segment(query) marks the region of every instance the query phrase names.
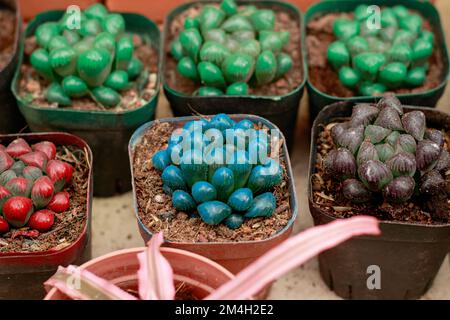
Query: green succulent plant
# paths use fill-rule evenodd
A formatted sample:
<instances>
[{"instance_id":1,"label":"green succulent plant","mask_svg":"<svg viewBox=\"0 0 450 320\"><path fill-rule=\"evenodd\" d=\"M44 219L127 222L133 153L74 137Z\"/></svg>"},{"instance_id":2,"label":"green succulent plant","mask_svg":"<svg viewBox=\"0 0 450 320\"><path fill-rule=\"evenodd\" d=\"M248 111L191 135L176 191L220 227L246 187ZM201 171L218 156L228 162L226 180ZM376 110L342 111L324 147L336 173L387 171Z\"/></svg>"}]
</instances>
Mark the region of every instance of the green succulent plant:
<instances>
[{"instance_id":1,"label":"green succulent plant","mask_svg":"<svg viewBox=\"0 0 450 320\"><path fill-rule=\"evenodd\" d=\"M38 74L50 82L45 94L47 101L51 103L56 103L60 106L71 106L73 99L89 96L95 101L106 108L117 106L121 101L120 91L128 89L147 81L148 73L144 71L143 63L135 56L132 36L126 33L124 18L119 14L111 13L101 4L94 4L81 13L80 29L69 29L67 13L58 22L46 22L38 26L35 32L36 40L39 47L33 51L30 57L30 63Z\"/></svg>"},{"instance_id":2,"label":"green succulent plant","mask_svg":"<svg viewBox=\"0 0 450 320\"><path fill-rule=\"evenodd\" d=\"M259 9L251 5L238 7L233 0L224 0L219 6L211 5L204 5L197 17L189 17L185 20L184 29L177 38L172 41L170 48L171 55L178 61L177 71L183 76L203 85L193 93L199 96L230 95L249 95L249 85L256 86L270 83L286 74L292 67L293 63L290 55L282 51L285 45L289 42L290 33L285 31L275 32L275 13L268 9Z\"/></svg>"},{"instance_id":3,"label":"green succulent plant","mask_svg":"<svg viewBox=\"0 0 450 320\"><path fill-rule=\"evenodd\" d=\"M172 197L172 202L175 209L193 214L197 213L206 224L216 225L222 223L232 229L239 228L246 219L257 217L270 217L276 210L276 199L273 193L273 188L282 182L283 170L278 161L269 157L270 151L270 144L269 137L266 131L257 129L253 122L245 119L237 123L225 114L218 114L209 121L205 119L187 122L181 131L174 131L168 142L167 148L156 152L152 157L153 166L161 172L161 177L164 185L163 190Z\"/></svg>"},{"instance_id":4,"label":"green succulent plant","mask_svg":"<svg viewBox=\"0 0 450 320\"><path fill-rule=\"evenodd\" d=\"M324 159L324 168L326 173L332 175L334 179L342 180L342 190L344 197L355 203L362 203L376 199L377 194L382 196L387 203L402 203L411 199L413 195L437 202L443 200L447 204L447 197L445 189L445 181L443 175L450 167L450 155L445 146L445 137L443 131L427 128L425 114L420 111L403 112L402 105L394 95L387 95L379 101L378 105L368 104L358 104L353 107L352 117L349 121L335 124L330 131L336 148L329 152Z\"/></svg>"},{"instance_id":5,"label":"green succulent plant","mask_svg":"<svg viewBox=\"0 0 450 320\"><path fill-rule=\"evenodd\" d=\"M339 80L344 86L356 90L363 95L379 95L389 90L400 88L421 86L425 81L428 68L428 62L433 52L434 44L434 34L424 29L422 17L403 6L386 7L381 10L380 28L371 24L373 20L369 11L369 6L362 4L354 10L352 19L344 18L337 18L333 24L333 32L337 40L330 44L327 51L327 58L329 63L338 73Z\"/></svg>"}]
</instances>

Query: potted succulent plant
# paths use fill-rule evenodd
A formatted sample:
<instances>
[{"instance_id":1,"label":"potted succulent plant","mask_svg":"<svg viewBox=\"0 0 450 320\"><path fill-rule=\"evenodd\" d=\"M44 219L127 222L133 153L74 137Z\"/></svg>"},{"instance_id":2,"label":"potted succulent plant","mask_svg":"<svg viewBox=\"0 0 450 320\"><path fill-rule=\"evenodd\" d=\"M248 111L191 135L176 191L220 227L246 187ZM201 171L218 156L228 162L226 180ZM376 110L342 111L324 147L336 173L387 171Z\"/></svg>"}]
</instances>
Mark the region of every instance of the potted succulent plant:
<instances>
[{"instance_id":1,"label":"potted succulent plant","mask_svg":"<svg viewBox=\"0 0 450 320\"><path fill-rule=\"evenodd\" d=\"M320 109L329 104L340 101L376 101L385 92L395 93L403 103L407 104L434 107L444 91L447 81L449 66L446 42L439 15L435 7L428 2L400 0L393 5L391 1L381 0L363 4L356 0L341 0L336 8L336 2L324 1L312 6L305 14L303 45L307 52L309 76L307 84L311 108L311 119L315 118Z\"/></svg>"},{"instance_id":2,"label":"potted succulent plant","mask_svg":"<svg viewBox=\"0 0 450 320\"><path fill-rule=\"evenodd\" d=\"M41 299L44 295L41 282L56 271L58 266L84 262L90 259L90 229L92 190L92 156L89 146L78 137L64 133L42 133L38 134L0 135L0 241L1 245L0 254L0 299Z\"/></svg>"},{"instance_id":3,"label":"potted succulent plant","mask_svg":"<svg viewBox=\"0 0 450 320\"><path fill-rule=\"evenodd\" d=\"M234 273L239 271L290 235L297 213L296 196L289 159L283 136L275 126L263 118L245 115L228 116L223 113L212 117L198 118L190 117L171 119L161 119L147 124L138 129L130 141L129 153L132 170L135 210L141 234L147 242L155 232L164 231L167 246L188 250L216 261Z\"/></svg>"},{"instance_id":4,"label":"potted succulent plant","mask_svg":"<svg viewBox=\"0 0 450 320\"><path fill-rule=\"evenodd\" d=\"M276 124L286 136L289 145L294 129L300 100L306 76L303 66L303 56L300 44L300 15L297 9L289 4L277 1L243 1L225 0L221 2L205 1L184 4L176 8L168 15L165 25L164 54L164 89L175 116L185 116L195 114L215 114L223 112L229 114L255 114L266 118Z\"/></svg>"},{"instance_id":5,"label":"potted succulent plant","mask_svg":"<svg viewBox=\"0 0 450 320\"><path fill-rule=\"evenodd\" d=\"M38 2L31 0L18 0L24 19L28 21L32 19L37 15L43 12L51 10L63 10L67 9L70 5L75 5L82 9L85 9L89 6L102 1L98 0L79 0L75 1L67 0L50 0L43 2Z\"/></svg>"},{"instance_id":6,"label":"potted succulent plant","mask_svg":"<svg viewBox=\"0 0 450 320\"><path fill-rule=\"evenodd\" d=\"M86 140L93 149L96 167L95 174L95 194L99 196L110 196L117 192L124 192L131 188L126 151L127 143L133 131L141 124L153 119L159 92L158 78L159 62L159 30L153 22L140 15L110 13L102 4L96 4L81 12L50 11L37 16L28 26L26 31L25 52L20 66L17 70L12 89L19 104L20 110L25 117L32 131L66 131L77 134Z\"/></svg>"},{"instance_id":7,"label":"potted succulent plant","mask_svg":"<svg viewBox=\"0 0 450 320\"><path fill-rule=\"evenodd\" d=\"M444 113L427 108L403 107L395 96L386 96L376 104L356 104L352 109L349 103L338 103L324 108L316 119L312 132L309 196L310 211L317 226L337 219L363 214L379 217L382 236L376 239L358 238L319 256L321 276L329 287L342 297L356 299L415 299L425 293L431 284L450 247L450 221L448 195L450 157L449 152L449 141L450 117ZM378 287L367 286L369 268L374 266L379 270Z\"/></svg>"},{"instance_id":8,"label":"potted succulent plant","mask_svg":"<svg viewBox=\"0 0 450 320\"><path fill-rule=\"evenodd\" d=\"M171 0L162 2L146 3L139 0L131 0L126 2L119 0L106 0L105 4L109 9L113 11L126 12L133 12L142 14L155 21L159 23L162 23L168 12L172 10L176 7L186 2L182 0ZM301 10L305 10L312 4L319 0L289 0L285 1L297 6Z\"/></svg>"},{"instance_id":9,"label":"potted succulent plant","mask_svg":"<svg viewBox=\"0 0 450 320\"><path fill-rule=\"evenodd\" d=\"M15 70L19 61L20 49L20 40L22 32L21 21L21 16L16 1L1 0L0 5L0 90L1 112L2 116L0 120L0 133L14 133L19 131L26 126L24 119L17 108L17 104L10 90L10 84L13 78Z\"/></svg>"},{"instance_id":10,"label":"potted succulent plant","mask_svg":"<svg viewBox=\"0 0 450 320\"><path fill-rule=\"evenodd\" d=\"M269 252L242 271L235 277L221 266L201 256L182 250L159 247L163 242L162 233L156 234L149 243L148 249L140 248L124 250L98 258L79 267L60 268L56 274L45 283L48 291L47 300L73 299L94 300L100 299L129 300L174 300L204 299L211 300L227 300L250 299L266 285L322 251L331 248L352 237L360 235L378 235L379 231L376 219L369 217L358 217L343 221L337 221L325 226L313 228L293 237ZM71 286L71 283L78 283L77 287ZM76 281L67 281L69 278Z\"/></svg>"}]
</instances>

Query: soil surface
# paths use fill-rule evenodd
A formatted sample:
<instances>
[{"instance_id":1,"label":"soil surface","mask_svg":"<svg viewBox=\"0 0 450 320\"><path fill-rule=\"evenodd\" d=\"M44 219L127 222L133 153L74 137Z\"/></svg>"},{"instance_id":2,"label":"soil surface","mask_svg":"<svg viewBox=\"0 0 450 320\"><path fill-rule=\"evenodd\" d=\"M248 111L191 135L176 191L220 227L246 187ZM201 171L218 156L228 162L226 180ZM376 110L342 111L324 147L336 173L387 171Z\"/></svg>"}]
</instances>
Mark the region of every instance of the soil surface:
<instances>
[{"instance_id":1,"label":"soil surface","mask_svg":"<svg viewBox=\"0 0 450 320\"><path fill-rule=\"evenodd\" d=\"M145 68L149 73L149 78L147 83L141 93L135 88L119 92L122 97L122 102L116 107L106 109L97 103L89 97L77 98L72 98L72 106L64 107L64 109L116 112L120 112L139 108L144 105L156 94L158 65L158 54L157 50L146 43L138 36L134 34L133 39L135 46L135 56L141 60ZM57 104L47 102L44 95L49 82L38 75L29 62L29 56L37 47L35 36L25 39L24 61L20 68L19 89L19 94L33 106L48 108L58 108Z\"/></svg>"},{"instance_id":2,"label":"soil surface","mask_svg":"<svg viewBox=\"0 0 450 320\"><path fill-rule=\"evenodd\" d=\"M331 136L331 128L336 123L329 123L319 135L317 142L317 153L315 171L311 178L314 205L323 211L332 216L339 218L346 218L358 215L369 215L374 216L381 220L388 221L393 221L410 222L424 224L441 224L434 222L429 212L426 211L423 200L417 197L413 197L410 201L400 204L390 204L386 202L380 197L374 201L361 204L354 204L343 196L341 183L337 181L325 173L322 162L328 153L336 147ZM447 184L447 193L450 194L450 170L448 170L445 177ZM450 137L447 132L446 137L446 147L450 152ZM450 224L450 212L449 210L448 221Z\"/></svg>"},{"instance_id":3,"label":"soil surface","mask_svg":"<svg viewBox=\"0 0 450 320\"><path fill-rule=\"evenodd\" d=\"M285 10L277 6L269 8L274 10L276 14L276 18L275 31L290 31L290 43L285 46L284 51L290 55L293 61L293 68L278 80L272 83L258 87L249 87L249 95L268 96L276 96L285 95L294 90L300 85L303 79L303 72L301 46L301 31L295 17ZM170 54L170 44L184 29L184 22L187 17L197 17L203 5L195 5L175 17L169 29L168 40L165 44L166 58L166 66L164 71L167 83L171 88L181 93L191 96L193 92L200 87L200 84L196 83L191 80L180 75L176 70L177 62ZM255 4L258 7L269 7Z\"/></svg>"},{"instance_id":4,"label":"soil surface","mask_svg":"<svg viewBox=\"0 0 450 320\"><path fill-rule=\"evenodd\" d=\"M153 154L162 149L167 147L167 142L174 128L170 123L156 123L145 132L135 150L133 160L133 166L139 217L152 233L163 231L165 240L176 242L233 242L259 240L267 239L276 234L286 226L292 216L289 200L290 194L288 187L288 178L282 152L280 161L284 172L283 181L280 185L274 188L274 194L277 200L277 208L272 217L247 219L241 227L235 230L230 229L223 224L212 226L205 223L197 216L190 217L188 213L176 211L172 205L171 196L164 194L161 173L154 168L151 161Z\"/></svg>"},{"instance_id":5,"label":"soil surface","mask_svg":"<svg viewBox=\"0 0 450 320\"><path fill-rule=\"evenodd\" d=\"M0 71L10 62L11 56L14 52L14 45L16 33L16 22L15 13L9 9L0 8Z\"/></svg>"},{"instance_id":6,"label":"soil surface","mask_svg":"<svg viewBox=\"0 0 450 320\"><path fill-rule=\"evenodd\" d=\"M55 213L55 220L54 224L50 230L44 233L40 233L36 238L31 238L17 235L19 230L30 230L26 227L19 229L12 229L7 233L0 237L0 253L23 252L43 252L51 249L56 250L60 250L72 244L81 234L85 226L86 221L87 203L87 195L89 176L89 164L86 151L75 147L70 146L66 147L58 145L57 150L56 159L62 160L72 165L74 168L73 176L71 184L64 189L70 194L70 207L67 211L60 213Z\"/></svg>"},{"instance_id":7,"label":"soil surface","mask_svg":"<svg viewBox=\"0 0 450 320\"><path fill-rule=\"evenodd\" d=\"M327 49L330 43L337 40L333 33L332 27L336 18L352 18L353 14L345 13L330 13L310 21L307 26L306 44L308 52L309 78L312 84L320 91L333 96L342 97L348 97L359 96L359 93L344 86L339 80L337 73L327 61ZM430 58L430 65L425 82L422 86L414 88L400 88L393 91L388 91L398 94L418 93L432 89L441 84L445 75L443 74L444 66L442 56L442 52L436 44L433 54ZM429 21L424 18L424 29L434 32Z\"/></svg>"}]
</instances>

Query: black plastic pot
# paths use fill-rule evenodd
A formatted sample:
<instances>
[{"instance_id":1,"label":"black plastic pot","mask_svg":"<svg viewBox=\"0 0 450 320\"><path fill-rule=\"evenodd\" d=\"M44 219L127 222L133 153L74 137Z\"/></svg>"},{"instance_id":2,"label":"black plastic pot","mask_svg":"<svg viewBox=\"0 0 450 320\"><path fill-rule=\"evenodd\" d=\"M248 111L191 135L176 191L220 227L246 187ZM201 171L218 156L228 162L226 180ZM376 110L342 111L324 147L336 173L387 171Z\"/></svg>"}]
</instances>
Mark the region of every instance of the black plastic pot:
<instances>
[{"instance_id":1,"label":"black plastic pot","mask_svg":"<svg viewBox=\"0 0 450 320\"><path fill-rule=\"evenodd\" d=\"M425 225L403 222L381 221L380 226L382 233L380 237L362 237L354 238L339 246L323 253L319 257L320 272L323 279L330 289L340 296L349 299L416 299L425 293L431 285L444 259L450 248L450 224L432 225ZM331 122L336 118L349 117L351 113L351 103L341 102L325 107L319 114L315 121L312 129L309 182L308 189L310 211L313 217L315 226L328 223L336 219L320 209L313 201L312 194L311 176L315 173L316 153L316 142L319 134L325 125ZM405 107L405 110L420 110L424 112L427 118L427 126L434 128L450 130L450 115L433 109L413 107ZM380 268L381 289L369 290L367 283L372 271L367 269L371 266L376 266Z\"/></svg>"},{"instance_id":2,"label":"black plastic pot","mask_svg":"<svg viewBox=\"0 0 450 320\"><path fill-rule=\"evenodd\" d=\"M178 92L171 88L164 76L163 83L164 92L171 106L173 112L175 116L186 116L202 114L205 115L213 115L218 113L237 114L251 114L263 117L267 119L279 127L286 138L288 147L292 146L293 137L299 106L307 76L303 52L302 53L302 72L303 78L300 85L294 91L282 96L230 96L208 97L197 97ZM181 13L194 5L201 3L217 3L217 1L198 1L184 4L172 10L166 18L164 27L163 46L164 50L163 57L163 70L166 70L166 62L167 58L170 53L169 43L170 33L170 27L174 19ZM238 1L238 4L260 4L289 11L298 21L298 27L301 28L301 15L298 9L293 5L279 1L268 0L250 1Z\"/></svg>"},{"instance_id":3,"label":"black plastic pot","mask_svg":"<svg viewBox=\"0 0 450 320\"><path fill-rule=\"evenodd\" d=\"M17 106L16 100L11 92L10 86L16 69L19 62L19 58L22 44L21 37L22 39L22 20L18 4L16 0L0 0L0 10L7 8L15 12L16 19L14 51L8 64L2 69L0 69L0 111L1 115L0 120L0 133L6 134L7 133L14 133L19 131L26 126L26 124Z\"/></svg>"},{"instance_id":4,"label":"black plastic pot","mask_svg":"<svg viewBox=\"0 0 450 320\"><path fill-rule=\"evenodd\" d=\"M448 81L449 61L445 35L437 9L430 2L423 2L416 0L396 0L395 5L403 5L422 14L431 24L435 33L438 45L437 49L441 51L441 55L443 60L443 78L440 85L430 90L417 93L405 94L396 95L402 103L408 105L414 105L431 107L435 107L437 103L443 94ZM329 13L342 12L352 12L362 2L359 0L338 0L340 1L325 0L312 6L306 11L304 20L302 36L302 43L307 67L308 61L306 44L307 28L308 23L319 16ZM364 102L375 102L382 97L356 96L347 98L333 96L321 91L313 85L308 78L307 87L310 109L310 118L312 122L323 107L339 101ZM371 0L370 5L387 6L391 6L395 4L390 0Z\"/></svg>"},{"instance_id":5,"label":"black plastic pot","mask_svg":"<svg viewBox=\"0 0 450 320\"><path fill-rule=\"evenodd\" d=\"M158 53L158 77L154 95L148 103L137 109L121 112L87 111L59 108L46 108L30 105L18 94L18 81L20 69L18 67L12 86L12 90L16 97L19 107L27 122L33 132L46 131L63 131L72 133L81 137L88 142L93 151L95 161L94 162L94 195L102 197L111 196L117 193L121 193L131 190L131 180L127 150L128 142L134 130L144 123L153 119L159 95L160 45L160 33L158 27L152 21L141 15L129 13L124 13L127 31L139 34L150 41ZM47 21L55 21L60 19L65 11L48 11L37 16L27 27L26 36L31 36L39 25Z\"/></svg>"}]
</instances>

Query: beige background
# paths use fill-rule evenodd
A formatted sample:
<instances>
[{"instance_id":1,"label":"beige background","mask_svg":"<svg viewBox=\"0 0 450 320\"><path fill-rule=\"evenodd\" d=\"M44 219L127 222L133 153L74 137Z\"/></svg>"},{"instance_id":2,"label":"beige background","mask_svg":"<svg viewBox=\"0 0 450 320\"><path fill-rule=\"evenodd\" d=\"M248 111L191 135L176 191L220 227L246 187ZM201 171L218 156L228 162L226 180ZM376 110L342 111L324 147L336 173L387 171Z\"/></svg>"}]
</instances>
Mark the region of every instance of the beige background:
<instances>
[{"instance_id":1,"label":"beige background","mask_svg":"<svg viewBox=\"0 0 450 320\"><path fill-rule=\"evenodd\" d=\"M128 193L121 196L102 199L98 198L94 199L93 213L93 253L95 257L118 249L142 246L143 242L139 234L132 206L132 194ZM306 194L310 135L309 126L307 98L305 94L301 104L296 133L295 148L291 156L299 203L299 216L295 225L295 233L313 225L309 212ZM336 295L326 287L320 278L317 260L314 259L280 279L275 283L270 294L269 299L338 299ZM436 279L433 286L423 298L428 299L450 299L450 264L447 256ZM438 0L436 5L440 12L447 36L447 43L450 43L450 0ZM167 102L162 94L158 107L157 117L170 117L171 113ZM450 84L439 103L438 108L450 113Z\"/></svg>"}]
</instances>

